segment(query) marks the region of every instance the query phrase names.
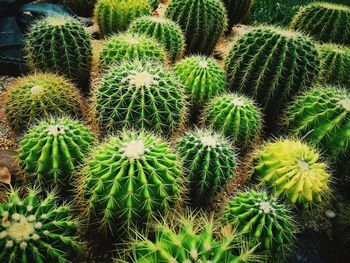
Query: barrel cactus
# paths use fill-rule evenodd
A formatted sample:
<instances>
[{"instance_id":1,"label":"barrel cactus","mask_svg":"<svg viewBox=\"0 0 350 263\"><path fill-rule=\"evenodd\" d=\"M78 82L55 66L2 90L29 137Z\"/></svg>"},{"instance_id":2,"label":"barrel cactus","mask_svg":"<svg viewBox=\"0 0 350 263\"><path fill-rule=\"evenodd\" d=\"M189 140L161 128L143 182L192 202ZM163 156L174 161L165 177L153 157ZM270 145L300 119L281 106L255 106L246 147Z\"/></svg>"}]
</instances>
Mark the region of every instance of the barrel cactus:
<instances>
[{"instance_id":1,"label":"barrel cactus","mask_svg":"<svg viewBox=\"0 0 350 263\"><path fill-rule=\"evenodd\" d=\"M2 223L0 226L0 246L1 250L0 257L1 262L21 263L40 262L70 262L81 252L81 245L77 237L78 222L70 216L70 208L66 205L57 205L55 202L58 197L55 193L48 193L44 200L39 198L40 192L34 189L29 189L25 198L21 198L18 191L12 190L7 194L7 199L4 203L0 203L0 215Z\"/></svg>"},{"instance_id":2,"label":"barrel cactus","mask_svg":"<svg viewBox=\"0 0 350 263\"><path fill-rule=\"evenodd\" d=\"M166 9L165 16L178 23L184 32L186 39L187 53L200 53L209 55L213 50L220 37L226 28L227 20L226 10L223 4L220 0L172 0Z\"/></svg>"},{"instance_id":3,"label":"barrel cactus","mask_svg":"<svg viewBox=\"0 0 350 263\"><path fill-rule=\"evenodd\" d=\"M324 83L336 85L343 86L350 90L350 48L343 46L332 44L324 44L319 46L319 52L321 59L320 81Z\"/></svg>"},{"instance_id":4,"label":"barrel cactus","mask_svg":"<svg viewBox=\"0 0 350 263\"><path fill-rule=\"evenodd\" d=\"M258 27L250 30L244 34L234 43L230 52L226 59L225 64L229 85L232 90L238 91L255 98L260 105L264 108L268 118L271 119L276 117L284 106L287 101L299 91L307 88L317 80L320 65L317 49L310 39L298 33L271 27Z\"/></svg>"},{"instance_id":5,"label":"barrel cactus","mask_svg":"<svg viewBox=\"0 0 350 263\"><path fill-rule=\"evenodd\" d=\"M183 54L185 46L185 38L183 33L180 27L176 23L171 20L164 18L144 16L135 20L130 24L129 31L133 33L144 34L150 37L153 37L163 45L168 53L171 60L173 62L181 57Z\"/></svg>"},{"instance_id":6,"label":"barrel cactus","mask_svg":"<svg viewBox=\"0 0 350 263\"><path fill-rule=\"evenodd\" d=\"M293 135L302 137L311 144L316 146L327 153L336 160L341 159L347 160L350 156L350 92L333 86L317 86L312 89L299 96L295 100L286 111L284 115L283 127L287 128L289 133Z\"/></svg>"},{"instance_id":7,"label":"barrel cactus","mask_svg":"<svg viewBox=\"0 0 350 263\"><path fill-rule=\"evenodd\" d=\"M216 97L209 101L208 105L205 107L201 120L202 125L208 126L215 130L223 133L226 137L230 138L233 143L238 146L246 147L252 144L259 136L262 126L262 114L260 110L250 98L240 95L232 93L233 94L226 94Z\"/></svg>"},{"instance_id":8,"label":"barrel cactus","mask_svg":"<svg viewBox=\"0 0 350 263\"><path fill-rule=\"evenodd\" d=\"M230 29L235 25L242 21L248 14L251 8L253 0L223 0L223 2L226 8L228 15L228 28Z\"/></svg>"},{"instance_id":9,"label":"barrel cactus","mask_svg":"<svg viewBox=\"0 0 350 263\"><path fill-rule=\"evenodd\" d=\"M237 228L243 236L246 236L250 247L254 247L258 245L258 250L269 257L273 257L276 263L278 258L281 260L286 257L293 244L294 239L295 225L292 215L288 208L285 204L279 202L276 197L272 197L263 191L256 191L253 190L239 193L230 200L223 214L223 222L231 224Z\"/></svg>"},{"instance_id":10,"label":"barrel cactus","mask_svg":"<svg viewBox=\"0 0 350 263\"><path fill-rule=\"evenodd\" d=\"M99 27L101 34L105 36L113 33L125 31L133 20L138 17L146 15L152 15L149 0L98 0L95 9L95 19Z\"/></svg>"},{"instance_id":11,"label":"barrel cactus","mask_svg":"<svg viewBox=\"0 0 350 263\"><path fill-rule=\"evenodd\" d=\"M94 143L94 138L89 129L77 121L65 117L42 122L30 129L20 143L19 156L19 163L22 168L26 172L33 175L42 183L50 184L54 183L53 186L60 185L67 185L73 172L78 164L80 164L89 148Z\"/></svg>"},{"instance_id":12,"label":"barrel cactus","mask_svg":"<svg viewBox=\"0 0 350 263\"><path fill-rule=\"evenodd\" d=\"M200 56L192 56L182 60L176 64L173 70L176 75L185 85L186 91L193 103L197 103L199 104L204 103L214 96L215 96L225 91L227 83L226 82L226 76L224 70L219 66L214 59L208 57Z\"/></svg>"},{"instance_id":13,"label":"barrel cactus","mask_svg":"<svg viewBox=\"0 0 350 263\"><path fill-rule=\"evenodd\" d=\"M82 168L83 178L80 188L80 194L83 199L85 211L84 215L92 229L102 233L108 238L113 238L125 230L135 226L141 227L155 216L164 214L180 200L183 189L182 166L181 162L175 151L171 149L169 145L159 137L146 133L139 133L126 131L108 139L108 140L93 151Z\"/></svg>"},{"instance_id":14,"label":"barrel cactus","mask_svg":"<svg viewBox=\"0 0 350 263\"><path fill-rule=\"evenodd\" d=\"M187 110L183 87L173 75L158 64L146 61L124 61L122 64L111 67L110 71L103 76L95 92L94 107L94 114L102 131L111 132L123 129L144 129L153 131L168 136L182 128L186 120Z\"/></svg>"},{"instance_id":15,"label":"barrel cactus","mask_svg":"<svg viewBox=\"0 0 350 263\"><path fill-rule=\"evenodd\" d=\"M166 58L166 54L164 49L162 45L155 40L144 35L126 33L115 35L109 38L101 51L100 56L99 63L101 67L105 67L111 65L116 64L120 62L124 59L135 60L151 60L156 61L165 62Z\"/></svg>"},{"instance_id":16,"label":"barrel cactus","mask_svg":"<svg viewBox=\"0 0 350 263\"><path fill-rule=\"evenodd\" d=\"M29 63L36 69L55 73L67 76L69 78L80 83L86 83L86 81L90 76L90 72L92 57L92 51L91 38L81 23L74 18L66 16L56 16L38 20L27 33L26 38L26 51Z\"/></svg>"},{"instance_id":17,"label":"barrel cactus","mask_svg":"<svg viewBox=\"0 0 350 263\"><path fill-rule=\"evenodd\" d=\"M7 93L5 106L7 118L11 127L17 132L23 132L31 125L43 119L48 119L52 116L59 116L68 115L73 117L82 115L80 108L80 97L74 86L64 78L53 74L46 74L38 73L38 74L26 76L19 79L9 89Z\"/></svg>"},{"instance_id":18,"label":"barrel cactus","mask_svg":"<svg viewBox=\"0 0 350 263\"><path fill-rule=\"evenodd\" d=\"M226 184L235 174L236 158L236 154L234 149L227 140L219 134L206 130L196 130L194 131L188 132L178 140L176 146L183 160L187 176L189 179L190 195L194 204L199 205L206 205L208 200L221 190Z\"/></svg>"},{"instance_id":19,"label":"barrel cactus","mask_svg":"<svg viewBox=\"0 0 350 263\"><path fill-rule=\"evenodd\" d=\"M322 2L317 2L305 6L299 9L299 10L294 17L290 25L291 28L295 30L301 31L312 36L312 37L323 42L330 42L347 45L350 45L350 6L341 5Z\"/></svg>"},{"instance_id":20,"label":"barrel cactus","mask_svg":"<svg viewBox=\"0 0 350 263\"><path fill-rule=\"evenodd\" d=\"M329 187L330 175L327 170L328 170L327 164L321 161L319 153L314 149L298 140L285 139L281 139L274 142L270 142L256 152L253 159L254 173L253 175L259 183L259 185L268 188L274 195L283 197L291 203L303 207L310 207L318 204L322 202L324 197L328 195L330 191Z\"/></svg>"}]
</instances>

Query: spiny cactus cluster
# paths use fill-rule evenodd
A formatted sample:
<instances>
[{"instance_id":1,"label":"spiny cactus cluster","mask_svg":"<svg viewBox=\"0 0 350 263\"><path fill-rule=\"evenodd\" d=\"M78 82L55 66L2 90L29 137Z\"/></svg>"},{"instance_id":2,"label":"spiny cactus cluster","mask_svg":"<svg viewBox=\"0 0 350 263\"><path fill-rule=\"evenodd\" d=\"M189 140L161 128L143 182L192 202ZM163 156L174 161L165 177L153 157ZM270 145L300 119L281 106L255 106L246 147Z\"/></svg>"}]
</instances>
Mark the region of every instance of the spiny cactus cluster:
<instances>
[{"instance_id":1,"label":"spiny cactus cluster","mask_svg":"<svg viewBox=\"0 0 350 263\"><path fill-rule=\"evenodd\" d=\"M100 55L99 63L101 67L105 67L110 65L114 65L126 59L133 60L148 60L164 62L166 59L166 55L163 46L154 39L143 35L127 33L115 35L108 39L101 52Z\"/></svg>"},{"instance_id":2,"label":"spiny cactus cluster","mask_svg":"<svg viewBox=\"0 0 350 263\"><path fill-rule=\"evenodd\" d=\"M38 73L38 74L26 76L21 78L11 86L7 93L6 102L6 111L7 119L13 129L17 132L23 132L31 125L36 123L41 120L48 119L54 116L62 116L66 115L74 117L77 116L81 116L80 103L79 95L74 86L64 78L53 74L46 74Z\"/></svg>"},{"instance_id":3,"label":"spiny cactus cluster","mask_svg":"<svg viewBox=\"0 0 350 263\"><path fill-rule=\"evenodd\" d=\"M253 0L223 0L223 2L226 8L228 15L228 30L229 30L235 25L242 21L248 14L250 11L252 4Z\"/></svg>"},{"instance_id":4,"label":"spiny cactus cluster","mask_svg":"<svg viewBox=\"0 0 350 263\"><path fill-rule=\"evenodd\" d=\"M163 44L166 50L169 54L169 58L173 62L182 57L185 47L185 38L183 33L180 27L174 22L168 19L164 18L146 16L137 19L132 22L129 28L129 32L140 34L145 34L150 37L154 38L162 44Z\"/></svg>"},{"instance_id":5,"label":"spiny cactus cluster","mask_svg":"<svg viewBox=\"0 0 350 263\"><path fill-rule=\"evenodd\" d=\"M56 16L38 20L27 33L26 38L26 51L29 63L33 65L35 69L51 72L64 75L80 83L84 83L90 76L90 69L92 58L92 53L91 38L81 23L77 20L71 17L65 16Z\"/></svg>"},{"instance_id":6,"label":"spiny cactus cluster","mask_svg":"<svg viewBox=\"0 0 350 263\"><path fill-rule=\"evenodd\" d=\"M149 0L98 0L95 9L95 19L99 27L100 31L104 36L119 32L125 31L133 20L138 17L146 15L151 15L151 9L150 5Z\"/></svg>"},{"instance_id":7,"label":"spiny cactus cluster","mask_svg":"<svg viewBox=\"0 0 350 263\"><path fill-rule=\"evenodd\" d=\"M303 32L312 36L318 40L325 42L330 42L347 45L350 45L350 6L341 5L322 2L317 2L305 6L299 9L297 13L294 17L290 25L291 29L297 30Z\"/></svg>"},{"instance_id":8,"label":"spiny cactus cluster","mask_svg":"<svg viewBox=\"0 0 350 263\"><path fill-rule=\"evenodd\" d=\"M187 132L183 137L179 138L178 142L176 146L182 158L187 176L189 179L190 196L194 204L199 205L205 205L214 194L218 193L235 174L236 158L236 153L232 146L219 134L205 130L196 130L191 132Z\"/></svg>"},{"instance_id":9,"label":"spiny cactus cluster","mask_svg":"<svg viewBox=\"0 0 350 263\"><path fill-rule=\"evenodd\" d=\"M0 216L1 220L0 229L0 262L22 263L41 262L70 262L81 252L81 245L77 238L77 232L78 222L70 216L70 208L66 205L56 205L57 194L52 193L48 193L44 200L39 198L40 192L34 189L29 189L25 198L21 198L19 192L12 190L8 193L6 202L0 204Z\"/></svg>"},{"instance_id":10,"label":"spiny cactus cluster","mask_svg":"<svg viewBox=\"0 0 350 263\"><path fill-rule=\"evenodd\" d=\"M330 192L329 186L330 176L327 164L321 161L319 153L314 149L298 140L285 139L281 139L274 142L269 142L254 154L253 163L253 177L258 181L260 186L268 188L274 195L283 197L291 203L303 207L310 207L319 204Z\"/></svg>"},{"instance_id":11,"label":"spiny cactus cluster","mask_svg":"<svg viewBox=\"0 0 350 263\"><path fill-rule=\"evenodd\" d=\"M160 138L150 134L131 132L126 132L110 138L104 143L95 149L87 160L83 168L82 180L80 194L86 203L84 207L90 228L103 232L106 237L116 236L120 232L136 225L142 226L156 215L164 214L180 200L183 189L182 166L178 156L165 141Z\"/></svg>"},{"instance_id":12,"label":"spiny cactus cluster","mask_svg":"<svg viewBox=\"0 0 350 263\"><path fill-rule=\"evenodd\" d=\"M107 132L120 130L124 128L131 129L142 129L151 130L164 135L169 136L184 126L187 110L183 87L180 83L173 75L158 64L146 61L125 61L123 64L113 66L108 73L103 76L95 92L94 113L98 123L102 130Z\"/></svg>"},{"instance_id":13,"label":"spiny cactus cluster","mask_svg":"<svg viewBox=\"0 0 350 263\"><path fill-rule=\"evenodd\" d=\"M20 165L26 172L31 174L43 184L54 183L53 186L60 185L67 185L71 175L74 171L77 165L83 160L84 156L94 141L94 139L88 128L76 121L63 117L65 118L52 119L48 121L44 121L30 129L20 143L19 158Z\"/></svg>"},{"instance_id":14,"label":"spiny cactus cluster","mask_svg":"<svg viewBox=\"0 0 350 263\"><path fill-rule=\"evenodd\" d=\"M226 28L227 20L226 10L223 4L220 0L172 0L167 7L165 14L166 17L178 23L184 32L186 39L186 53L195 53L210 54L213 50L220 37Z\"/></svg>"}]
</instances>

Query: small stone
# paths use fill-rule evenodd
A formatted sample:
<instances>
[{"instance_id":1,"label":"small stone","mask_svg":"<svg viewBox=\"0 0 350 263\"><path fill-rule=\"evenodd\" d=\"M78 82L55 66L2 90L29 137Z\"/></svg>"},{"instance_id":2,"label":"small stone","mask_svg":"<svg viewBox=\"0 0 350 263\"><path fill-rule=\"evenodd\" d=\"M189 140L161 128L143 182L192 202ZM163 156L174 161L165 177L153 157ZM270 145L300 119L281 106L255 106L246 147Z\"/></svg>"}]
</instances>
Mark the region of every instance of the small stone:
<instances>
[{"instance_id":1,"label":"small stone","mask_svg":"<svg viewBox=\"0 0 350 263\"><path fill-rule=\"evenodd\" d=\"M325 215L329 218L335 218L336 215L334 211L330 210L326 210L325 213Z\"/></svg>"}]
</instances>

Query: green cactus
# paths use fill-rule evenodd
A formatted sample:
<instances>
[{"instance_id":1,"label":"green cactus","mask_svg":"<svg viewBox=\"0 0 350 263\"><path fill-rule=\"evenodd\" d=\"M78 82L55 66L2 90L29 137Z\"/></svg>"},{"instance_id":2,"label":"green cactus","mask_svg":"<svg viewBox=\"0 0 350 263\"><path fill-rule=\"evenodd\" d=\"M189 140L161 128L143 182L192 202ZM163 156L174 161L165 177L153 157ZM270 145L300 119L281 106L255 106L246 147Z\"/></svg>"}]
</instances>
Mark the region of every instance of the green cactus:
<instances>
[{"instance_id":1,"label":"green cactus","mask_svg":"<svg viewBox=\"0 0 350 263\"><path fill-rule=\"evenodd\" d=\"M155 39L147 37L146 35L133 34L129 33L125 33L112 36L108 39L101 52L100 55L99 63L101 67L104 67L118 63L125 59L134 60L150 60L162 62L166 62L166 54L162 45L158 43Z\"/></svg>"},{"instance_id":2,"label":"green cactus","mask_svg":"<svg viewBox=\"0 0 350 263\"><path fill-rule=\"evenodd\" d=\"M325 42L330 42L347 45L350 45L350 6L340 5L336 4L326 3L317 2L301 7L294 17L290 25L290 28L296 30L306 33L318 40Z\"/></svg>"},{"instance_id":3,"label":"green cactus","mask_svg":"<svg viewBox=\"0 0 350 263\"><path fill-rule=\"evenodd\" d=\"M38 74L26 76L19 79L9 89L6 96L5 108L8 122L15 132L23 132L31 125L41 120L46 120L54 116L62 116L66 115L74 117L76 116L80 117L82 114L80 108L80 97L76 89L72 84L62 77L52 74L48 74L38 73Z\"/></svg>"},{"instance_id":4,"label":"green cactus","mask_svg":"<svg viewBox=\"0 0 350 263\"><path fill-rule=\"evenodd\" d=\"M86 83L86 80L90 78L90 72L92 57L92 53L91 38L81 23L77 20L71 17L65 16L59 16L55 17L48 17L37 21L28 32L26 36L26 47L25 49L28 56L28 61L34 68L42 71L46 71L64 75L71 79L80 83Z\"/></svg>"},{"instance_id":5,"label":"green cactus","mask_svg":"<svg viewBox=\"0 0 350 263\"><path fill-rule=\"evenodd\" d=\"M223 32L226 30L227 20L226 10L223 4L220 0L172 0L166 9L165 16L166 17L178 23L182 29L185 35L187 50L186 48L187 53L200 53L210 55Z\"/></svg>"},{"instance_id":6,"label":"green cactus","mask_svg":"<svg viewBox=\"0 0 350 263\"><path fill-rule=\"evenodd\" d=\"M196 130L187 133L179 139L176 146L183 160L186 171L190 184L190 195L194 204L199 205L206 205L210 198L220 191L235 174L236 156L234 148L219 134L206 130Z\"/></svg>"},{"instance_id":7,"label":"green cactus","mask_svg":"<svg viewBox=\"0 0 350 263\"><path fill-rule=\"evenodd\" d=\"M286 127L291 135L302 137L312 145L316 146L327 153L336 160L345 158L346 161L350 156L350 92L331 86L317 86L312 89L297 97L294 102L286 111L284 115L283 127Z\"/></svg>"},{"instance_id":8,"label":"green cactus","mask_svg":"<svg viewBox=\"0 0 350 263\"><path fill-rule=\"evenodd\" d=\"M253 161L254 169L254 177L260 182L259 185L268 187L274 195L281 196L293 204L303 207L309 207L322 202L323 197L327 196L330 192L329 185L330 174L328 172L327 164L321 161L319 153L312 148L298 140L283 139L267 143L263 148L258 150L254 155Z\"/></svg>"},{"instance_id":9,"label":"green cactus","mask_svg":"<svg viewBox=\"0 0 350 263\"><path fill-rule=\"evenodd\" d=\"M185 45L185 38L182 32L180 27L174 22L170 20L165 18L153 17L146 16L134 20L129 27L129 31L133 33L146 34L147 36L155 38L159 43L163 44L170 57L172 62L173 62L182 57L184 51Z\"/></svg>"},{"instance_id":10,"label":"green cactus","mask_svg":"<svg viewBox=\"0 0 350 263\"><path fill-rule=\"evenodd\" d=\"M350 48L343 46L332 44L324 44L319 46L319 52L321 59L320 81L324 83L336 85L343 86L350 90Z\"/></svg>"},{"instance_id":11,"label":"green cactus","mask_svg":"<svg viewBox=\"0 0 350 263\"><path fill-rule=\"evenodd\" d=\"M184 126L187 114L186 99L184 95L184 88L173 75L158 64L147 61L124 61L122 64L111 67L110 71L103 76L95 92L94 114L100 127L104 131L111 132L123 129L144 129L149 130L169 136Z\"/></svg>"},{"instance_id":12,"label":"green cactus","mask_svg":"<svg viewBox=\"0 0 350 263\"><path fill-rule=\"evenodd\" d=\"M88 128L76 121L63 117L65 118L52 119L48 121L44 121L30 129L20 143L19 156L19 163L23 170L30 174L34 174L40 182L56 185L67 185L70 180L70 176L75 169L77 165L81 163L85 154L93 143L94 139Z\"/></svg>"},{"instance_id":13,"label":"green cactus","mask_svg":"<svg viewBox=\"0 0 350 263\"><path fill-rule=\"evenodd\" d=\"M268 120L275 118L284 106L287 101L299 91L307 88L317 80L320 65L317 49L311 40L298 33L283 30L271 27L258 27L250 30L244 34L234 43L230 52L225 61L229 85L231 89L241 92L254 98L265 110Z\"/></svg>"},{"instance_id":14,"label":"green cactus","mask_svg":"<svg viewBox=\"0 0 350 263\"><path fill-rule=\"evenodd\" d=\"M150 134L130 132L125 131L117 136L112 137L92 152L91 156L86 162L83 168L83 181L80 187L81 194L87 204L85 214L91 228L96 228L108 237L114 236L136 225L140 227L157 215L165 213L180 200L183 190L182 165L177 154L170 147L167 143L160 138Z\"/></svg>"},{"instance_id":15,"label":"green cactus","mask_svg":"<svg viewBox=\"0 0 350 263\"><path fill-rule=\"evenodd\" d=\"M194 104L195 103L199 103L199 104L207 102L211 98L225 91L227 83L226 82L226 76L224 70L219 66L214 59L208 57L200 56L193 56L186 58L179 62L175 66L173 70L176 75L184 84L186 88L187 93Z\"/></svg>"},{"instance_id":16,"label":"green cactus","mask_svg":"<svg viewBox=\"0 0 350 263\"><path fill-rule=\"evenodd\" d=\"M288 255L294 240L295 224L290 211L284 204L279 202L276 197L270 197L266 192L262 191L258 192L253 190L239 193L230 200L223 214L223 222L231 224L237 228L243 236L247 237L250 247L254 247L258 245L258 250L274 259L274 262L281 261Z\"/></svg>"},{"instance_id":17,"label":"green cactus","mask_svg":"<svg viewBox=\"0 0 350 263\"><path fill-rule=\"evenodd\" d=\"M148 0L152 9L155 10L156 10L161 2L161 0Z\"/></svg>"},{"instance_id":18,"label":"green cactus","mask_svg":"<svg viewBox=\"0 0 350 263\"><path fill-rule=\"evenodd\" d=\"M228 28L229 30L235 25L239 23L247 16L250 11L252 4L253 0L223 0L223 2L226 8L228 15Z\"/></svg>"},{"instance_id":19,"label":"green cactus","mask_svg":"<svg viewBox=\"0 0 350 263\"><path fill-rule=\"evenodd\" d=\"M232 263L255 262L261 262L259 257L255 255L253 250L248 250L244 241L235 233L234 229L222 229L218 223L211 218L209 219L203 215L198 213L188 213L188 215L181 215L174 213L176 215L158 222L154 227L155 231L153 242L149 239L140 233L132 245L131 258L128 262L141 263L148 263L169 262L173 263L177 262L185 263L194 262L221 263L228 262Z\"/></svg>"},{"instance_id":20,"label":"green cactus","mask_svg":"<svg viewBox=\"0 0 350 263\"><path fill-rule=\"evenodd\" d=\"M39 199L40 192L34 189L29 189L25 198L20 198L19 191L11 190L7 195L7 199L4 203L0 203L0 215L2 219L2 224L0 224L0 261L12 263L29 263L34 262L38 263L51 262L71 262L81 251L81 245L77 238L77 232L78 222L70 216L70 209L68 205L58 205L54 203L58 197L55 193L48 193L45 199Z\"/></svg>"},{"instance_id":21,"label":"green cactus","mask_svg":"<svg viewBox=\"0 0 350 263\"><path fill-rule=\"evenodd\" d=\"M105 36L115 33L126 31L132 21L138 17L146 15L152 15L149 0L98 0L95 9L95 19L99 27L101 34Z\"/></svg>"},{"instance_id":22,"label":"green cactus","mask_svg":"<svg viewBox=\"0 0 350 263\"><path fill-rule=\"evenodd\" d=\"M205 108L201 118L201 124L223 133L226 137L230 138L235 145L246 147L252 144L259 136L262 126L262 114L259 108L255 105L253 101L247 97L236 94L225 94L221 96L216 97L209 101L208 105Z\"/></svg>"}]
</instances>

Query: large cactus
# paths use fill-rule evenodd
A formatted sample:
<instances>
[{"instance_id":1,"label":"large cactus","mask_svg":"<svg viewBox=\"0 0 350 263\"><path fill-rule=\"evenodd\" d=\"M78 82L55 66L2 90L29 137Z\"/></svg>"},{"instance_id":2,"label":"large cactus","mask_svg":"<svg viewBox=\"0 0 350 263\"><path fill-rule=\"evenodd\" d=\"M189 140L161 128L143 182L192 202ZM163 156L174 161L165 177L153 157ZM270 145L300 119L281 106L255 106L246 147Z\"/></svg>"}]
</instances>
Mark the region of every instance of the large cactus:
<instances>
[{"instance_id":1,"label":"large cactus","mask_svg":"<svg viewBox=\"0 0 350 263\"><path fill-rule=\"evenodd\" d=\"M219 38L226 28L227 22L227 17L225 8L223 4L220 0L172 0L166 10L165 16L171 19L179 24L185 34L187 47L186 49L187 53L196 53L211 54Z\"/></svg>"},{"instance_id":2,"label":"large cactus","mask_svg":"<svg viewBox=\"0 0 350 263\"><path fill-rule=\"evenodd\" d=\"M229 30L235 25L242 21L248 14L250 11L252 4L253 0L223 0L223 2L226 8L228 15L228 28Z\"/></svg>"}]
</instances>

